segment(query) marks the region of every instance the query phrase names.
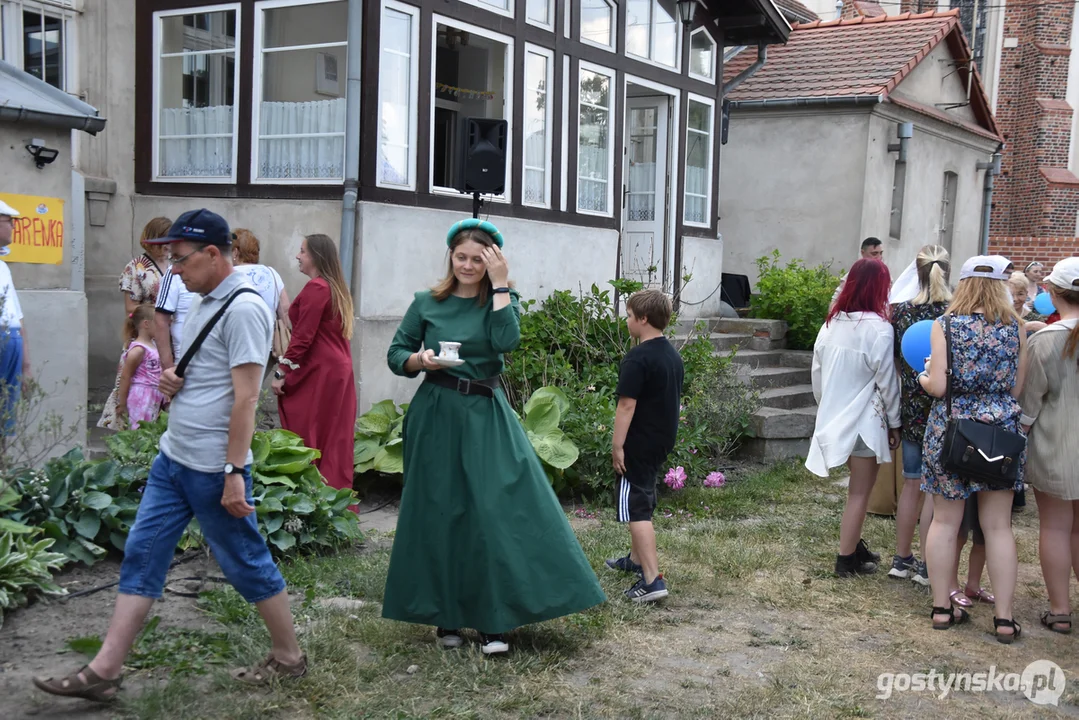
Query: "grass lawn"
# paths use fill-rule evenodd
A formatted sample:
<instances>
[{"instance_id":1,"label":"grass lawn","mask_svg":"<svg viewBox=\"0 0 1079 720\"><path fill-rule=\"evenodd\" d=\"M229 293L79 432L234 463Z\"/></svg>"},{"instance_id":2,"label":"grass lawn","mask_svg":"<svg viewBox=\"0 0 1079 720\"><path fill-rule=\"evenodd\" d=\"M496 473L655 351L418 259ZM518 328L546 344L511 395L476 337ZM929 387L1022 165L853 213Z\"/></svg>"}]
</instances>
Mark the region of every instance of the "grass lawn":
<instances>
[{"instance_id":1,"label":"grass lawn","mask_svg":"<svg viewBox=\"0 0 1079 720\"><path fill-rule=\"evenodd\" d=\"M127 716L150 718L653 718L903 718L917 716L1007 718L1079 715L1079 638L1052 634L1040 627L1036 617L1047 607L1037 562L1037 517L1033 504L1015 520L1021 566L1015 613L1024 626L1023 640L1008 648L991 639L992 607L976 606L972 624L944 632L930 630L930 598L909 582L890 580L883 572L873 577L842 581L831 576L845 491L790 464L735 478L724 489L692 489L665 496L657 521L661 566L672 590L670 598L656 607L635 607L620 597L631 579L603 570L604 558L624 553L629 535L606 508L592 518L570 514L579 539L603 583L610 602L581 614L510 633L510 655L486 660L474 642L455 652L436 648L432 629L381 620L380 605L392 538L375 536L364 550L321 558L298 558L283 568L296 597L294 609L312 668L304 680L254 692L230 682L225 671L231 665L259 660L269 646L266 634L254 611L231 589L204 593L201 604L221 625L218 633L183 632L160 627L145 637L135 661L150 678L126 692L115 710ZM955 693L939 700L936 693L896 693L886 700L876 699L880 673L977 672L1019 672L1035 659L1052 659L1065 670L1069 684L1057 708L1035 706L1019 692ZM894 547L894 520L870 517L864 533L870 545L889 559Z\"/></svg>"}]
</instances>

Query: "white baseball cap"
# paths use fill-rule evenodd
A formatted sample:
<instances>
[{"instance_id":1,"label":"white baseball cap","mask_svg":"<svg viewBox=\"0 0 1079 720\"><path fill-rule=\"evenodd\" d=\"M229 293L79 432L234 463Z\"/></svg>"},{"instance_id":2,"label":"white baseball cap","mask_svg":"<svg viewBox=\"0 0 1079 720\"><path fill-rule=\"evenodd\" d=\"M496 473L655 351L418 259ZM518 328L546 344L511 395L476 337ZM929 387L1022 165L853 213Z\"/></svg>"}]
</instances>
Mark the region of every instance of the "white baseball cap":
<instances>
[{"instance_id":1,"label":"white baseball cap","mask_svg":"<svg viewBox=\"0 0 1079 720\"><path fill-rule=\"evenodd\" d=\"M960 280L977 277L1005 281L1009 279L1011 269L1013 265L1007 258L1000 256L976 256L967 260L963 265L959 276Z\"/></svg>"},{"instance_id":2,"label":"white baseball cap","mask_svg":"<svg viewBox=\"0 0 1079 720\"><path fill-rule=\"evenodd\" d=\"M4 215L14 217L19 217L21 214L15 209L9 205L0 200L0 215Z\"/></svg>"},{"instance_id":3,"label":"white baseball cap","mask_svg":"<svg viewBox=\"0 0 1079 720\"><path fill-rule=\"evenodd\" d=\"M1052 273L1044 280L1062 289L1079 291L1079 257L1072 257L1059 261L1054 267Z\"/></svg>"}]
</instances>

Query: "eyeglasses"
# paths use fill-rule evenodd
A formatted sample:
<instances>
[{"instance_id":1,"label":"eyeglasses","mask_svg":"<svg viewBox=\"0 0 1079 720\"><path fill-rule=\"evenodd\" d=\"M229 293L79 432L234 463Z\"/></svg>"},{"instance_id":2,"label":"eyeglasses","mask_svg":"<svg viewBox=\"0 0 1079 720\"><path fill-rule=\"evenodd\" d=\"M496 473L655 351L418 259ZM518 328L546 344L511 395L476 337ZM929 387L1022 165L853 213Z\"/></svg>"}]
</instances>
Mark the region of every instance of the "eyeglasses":
<instances>
[{"instance_id":1,"label":"eyeglasses","mask_svg":"<svg viewBox=\"0 0 1079 720\"><path fill-rule=\"evenodd\" d=\"M0 216L0 225L13 225L13 218L9 216Z\"/></svg>"},{"instance_id":2,"label":"eyeglasses","mask_svg":"<svg viewBox=\"0 0 1079 720\"><path fill-rule=\"evenodd\" d=\"M204 247L200 247L180 257L175 257L170 252L167 256L168 262L173 265L182 265L193 255L207 249Z\"/></svg>"}]
</instances>

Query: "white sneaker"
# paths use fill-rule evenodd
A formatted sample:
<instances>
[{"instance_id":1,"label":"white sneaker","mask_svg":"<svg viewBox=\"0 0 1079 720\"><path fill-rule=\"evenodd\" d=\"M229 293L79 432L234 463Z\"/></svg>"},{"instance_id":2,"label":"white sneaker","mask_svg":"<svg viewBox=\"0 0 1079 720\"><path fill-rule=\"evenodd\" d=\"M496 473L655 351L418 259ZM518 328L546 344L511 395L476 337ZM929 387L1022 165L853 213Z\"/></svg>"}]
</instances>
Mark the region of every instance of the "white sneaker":
<instances>
[{"instance_id":1,"label":"white sneaker","mask_svg":"<svg viewBox=\"0 0 1079 720\"><path fill-rule=\"evenodd\" d=\"M509 646L502 634L487 634L481 633L482 654L488 655L505 653L509 651Z\"/></svg>"},{"instance_id":2,"label":"white sneaker","mask_svg":"<svg viewBox=\"0 0 1079 720\"><path fill-rule=\"evenodd\" d=\"M446 649L455 649L463 646L463 640L458 630L447 630L439 627L436 632L437 640L440 646Z\"/></svg>"}]
</instances>

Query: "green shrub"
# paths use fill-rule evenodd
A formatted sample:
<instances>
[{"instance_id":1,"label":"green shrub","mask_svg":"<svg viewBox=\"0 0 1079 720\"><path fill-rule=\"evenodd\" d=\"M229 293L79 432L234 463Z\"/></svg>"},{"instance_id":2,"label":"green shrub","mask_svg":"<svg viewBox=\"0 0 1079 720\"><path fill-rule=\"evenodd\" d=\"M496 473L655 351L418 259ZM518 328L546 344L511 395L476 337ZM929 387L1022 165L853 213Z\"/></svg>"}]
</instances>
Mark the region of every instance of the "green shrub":
<instances>
[{"instance_id":1,"label":"green shrub","mask_svg":"<svg viewBox=\"0 0 1079 720\"><path fill-rule=\"evenodd\" d=\"M793 349L812 349L817 335L826 318L832 297L841 279L831 274L829 266L824 264L809 269L800 259L791 260L784 266L780 265L780 254L777 249L769 256L764 256L756 260L759 275L757 287L758 294L752 299L752 311L756 318L785 320L788 325L788 346Z\"/></svg>"},{"instance_id":2,"label":"green shrub","mask_svg":"<svg viewBox=\"0 0 1079 720\"><path fill-rule=\"evenodd\" d=\"M66 555L49 551L54 542L51 538L35 539L36 533L20 534L6 532L0 535L0 627L3 623L4 611L24 606L32 599L38 596L63 596L68 592L52 582L53 573L61 568L67 561Z\"/></svg>"}]
</instances>

